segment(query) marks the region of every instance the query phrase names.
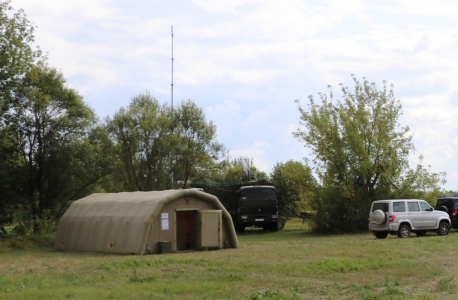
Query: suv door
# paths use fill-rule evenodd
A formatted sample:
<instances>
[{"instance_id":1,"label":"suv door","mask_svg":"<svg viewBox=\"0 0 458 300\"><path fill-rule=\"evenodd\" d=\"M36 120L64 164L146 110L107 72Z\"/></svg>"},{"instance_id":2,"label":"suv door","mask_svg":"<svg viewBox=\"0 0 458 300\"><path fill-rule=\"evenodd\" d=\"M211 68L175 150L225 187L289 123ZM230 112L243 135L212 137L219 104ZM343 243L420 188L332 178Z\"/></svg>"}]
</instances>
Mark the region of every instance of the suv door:
<instances>
[{"instance_id":1,"label":"suv door","mask_svg":"<svg viewBox=\"0 0 458 300\"><path fill-rule=\"evenodd\" d=\"M418 201L407 201L408 209L408 218L409 218L414 229L422 228L423 226L423 218Z\"/></svg>"},{"instance_id":2,"label":"suv door","mask_svg":"<svg viewBox=\"0 0 458 300\"><path fill-rule=\"evenodd\" d=\"M437 217L429 205L426 201L419 201L422 216L423 220L423 225L425 229L428 228L434 229L436 225L437 221Z\"/></svg>"}]
</instances>

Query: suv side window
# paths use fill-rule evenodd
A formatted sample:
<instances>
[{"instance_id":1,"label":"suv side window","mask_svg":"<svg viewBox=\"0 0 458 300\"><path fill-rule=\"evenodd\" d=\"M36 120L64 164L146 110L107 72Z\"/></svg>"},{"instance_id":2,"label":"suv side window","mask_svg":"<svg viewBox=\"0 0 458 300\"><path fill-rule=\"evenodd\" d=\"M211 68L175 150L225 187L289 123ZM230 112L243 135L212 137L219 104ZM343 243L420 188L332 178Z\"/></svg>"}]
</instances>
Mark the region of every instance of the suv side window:
<instances>
[{"instance_id":1,"label":"suv side window","mask_svg":"<svg viewBox=\"0 0 458 300\"><path fill-rule=\"evenodd\" d=\"M430 208L430 207L426 202L420 201L419 204L420 202L421 210L424 211L429 210Z\"/></svg>"},{"instance_id":2,"label":"suv side window","mask_svg":"<svg viewBox=\"0 0 458 300\"><path fill-rule=\"evenodd\" d=\"M416 211L420 211L420 209L418 203L419 202L408 202L408 208L409 212Z\"/></svg>"},{"instance_id":3,"label":"suv side window","mask_svg":"<svg viewBox=\"0 0 458 300\"><path fill-rule=\"evenodd\" d=\"M401 202L393 202L393 212L405 212L405 202L403 201L399 201Z\"/></svg>"}]
</instances>

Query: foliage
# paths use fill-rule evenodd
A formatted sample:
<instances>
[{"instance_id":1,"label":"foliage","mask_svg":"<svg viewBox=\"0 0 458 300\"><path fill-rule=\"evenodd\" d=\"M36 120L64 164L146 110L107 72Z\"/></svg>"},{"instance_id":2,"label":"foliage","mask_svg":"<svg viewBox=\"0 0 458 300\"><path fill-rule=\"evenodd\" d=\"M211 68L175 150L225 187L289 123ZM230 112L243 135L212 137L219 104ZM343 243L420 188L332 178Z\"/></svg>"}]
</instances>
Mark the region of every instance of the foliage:
<instances>
[{"instance_id":1,"label":"foliage","mask_svg":"<svg viewBox=\"0 0 458 300\"><path fill-rule=\"evenodd\" d=\"M318 211L315 220L318 230L336 232L365 230L367 226L366 218L372 201L389 197L399 197L414 193L419 196L426 192L438 191L438 184L443 183L444 173L434 174L420 165L414 170L409 169L409 155L414 149L408 127L402 127L398 121L402 114L400 101L395 99L392 85L389 91L384 81L383 89L379 91L375 83L369 83L366 79L361 83L353 76L355 85L353 93L349 88L342 87L342 100L334 100L332 89L328 95L320 93L321 104L316 103L313 97L309 96L309 110L305 110L299 105L301 116L301 123L306 130L294 132L294 136L305 143L312 152L313 160L321 185L317 190L312 205L312 209Z\"/></svg>"},{"instance_id":2,"label":"foliage","mask_svg":"<svg viewBox=\"0 0 458 300\"><path fill-rule=\"evenodd\" d=\"M0 123L3 112L7 111L11 96L15 89L18 85L22 76L31 66L34 60L41 55L40 49L33 50L31 46L34 40L34 34L33 36L34 26L26 18L25 14L22 10L12 13L13 9L10 5L10 0L0 2L0 31L1 35L0 44Z\"/></svg>"},{"instance_id":3,"label":"foliage","mask_svg":"<svg viewBox=\"0 0 458 300\"><path fill-rule=\"evenodd\" d=\"M57 216L68 203L67 202L81 196L88 187L108 172L108 163L101 153L100 143L104 136L93 127L96 121L93 111L85 105L80 95L74 90L67 87L63 75L54 69L41 62L25 74L13 98L9 109L4 115L4 129L2 133L10 139L17 152L16 161L19 165L14 175L21 179L19 195L15 200L15 207L21 210L26 219L43 219L45 210L50 210L53 216ZM34 231L39 230L35 223Z\"/></svg>"},{"instance_id":4,"label":"foliage","mask_svg":"<svg viewBox=\"0 0 458 300\"><path fill-rule=\"evenodd\" d=\"M250 170L250 175L256 179L254 180L268 180L268 177L266 173L257 169L254 165L253 158L245 157L239 157L231 160L225 160L221 163L223 163L223 168L220 173L215 175L215 177L226 181L235 183L239 182L243 179L245 180L246 175L244 173L242 166L242 160L244 160Z\"/></svg>"},{"instance_id":5,"label":"foliage","mask_svg":"<svg viewBox=\"0 0 458 300\"><path fill-rule=\"evenodd\" d=\"M444 197L458 197L458 191L448 190L450 191L442 191L441 195L439 196Z\"/></svg>"},{"instance_id":6,"label":"foliage","mask_svg":"<svg viewBox=\"0 0 458 300\"><path fill-rule=\"evenodd\" d=\"M5 130L0 130L0 208L0 225L5 224L12 223L14 218L15 209L15 203L17 203L21 193L21 187L24 183L24 179L20 176L21 164L17 145L11 135L8 135Z\"/></svg>"},{"instance_id":7,"label":"foliage","mask_svg":"<svg viewBox=\"0 0 458 300\"><path fill-rule=\"evenodd\" d=\"M295 210L298 215L301 212L310 211L311 207L310 202L314 195L314 191L317 185L316 180L313 176L311 168L303 163L296 161L290 160L285 163L276 163L270 176L273 184L276 188L277 192L288 204L291 208Z\"/></svg>"},{"instance_id":8,"label":"foliage","mask_svg":"<svg viewBox=\"0 0 458 300\"><path fill-rule=\"evenodd\" d=\"M178 143L177 138L172 131L172 123L169 116L171 112L166 105L161 105L154 97L147 93L133 97L128 108L122 108L116 112L112 118L107 118L107 128L111 141L110 152L113 158L116 172L114 180L121 183L125 191L144 191L171 188L172 184L171 176L173 165L170 154Z\"/></svg>"},{"instance_id":9,"label":"foliage","mask_svg":"<svg viewBox=\"0 0 458 300\"><path fill-rule=\"evenodd\" d=\"M128 108L121 108L111 119L107 117L107 127L112 142L111 147L111 154L115 163L116 173L112 180L121 182L127 191L141 191L158 190L181 187L186 188L190 186L190 182L205 178L218 169L218 165L216 161L223 149L222 145L215 141L216 133L216 128L212 122L207 122L201 108L199 108L191 101L182 102L174 111L167 104L161 105L154 97L146 93L133 97Z\"/></svg>"},{"instance_id":10,"label":"foliage","mask_svg":"<svg viewBox=\"0 0 458 300\"><path fill-rule=\"evenodd\" d=\"M46 234L55 233L57 229L57 224L54 217L49 209L44 211L43 210L43 214L41 218L27 219L23 222L15 226L13 230L13 233L21 236L30 235L34 233L34 229L36 228L36 233L42 234Z\"/></svg>"},{"instance_id":11,"label":"foliage","mask_svg":"<svg viewBox=\"0 0 458 300\"><path fill-rule=\"evenodd\" d=\"M34 60L40 56L41 52L39 49L33 50L31 45L34 40L33 32L35 27L27 20L23 11L21 10L15 12L10 4L11 1L0 1L0 31L1 35L0 44L0 178L3 178L0 182L0 224L11 222L14 211L13 207L18 195L19 190L16 185L21 182L21 178L16 176L20 164L16 143L4 132L5 124L3 119L3 115L9 108L11 98L20 83L21 78L24 74L31 66Z\"/></svg>"},{"instance_id":12,"label":"foliage","mask_svg":"<svg viewBox=\"0 0 458 300\"><path fill-rule=\"evenodd\" d=\"M446 183L446 172L434 173L431 170L431 166L425 167L422 164L424 156L420 155L418 164L415 169L409 169L399 178L397 182L393 182L392 194L388 196L391 198L408 199L422 199L427 200L430 204L434 206L439 196L443 193L439 186Z\"/></svg>"},{"instance_id":13,"label":"foliage","mask_svg":"<svg viewBox=\"0 0 458 300\"><path fill-rule=\"evenodd\" d=\"M191 181L201 180L210 177L213 173L218 172L221 168L221 164L217 163L224 150L224 145L216 141L216 127L212 121L207 121L203 109L198 107L193 101L189 100L180 103L177 108L173 110L174 129L178 136L179 140L179 145L175 153L177 153L173 176L180 179L181 183L181 188L189 188Z\"/></svg>"}]
</instances>

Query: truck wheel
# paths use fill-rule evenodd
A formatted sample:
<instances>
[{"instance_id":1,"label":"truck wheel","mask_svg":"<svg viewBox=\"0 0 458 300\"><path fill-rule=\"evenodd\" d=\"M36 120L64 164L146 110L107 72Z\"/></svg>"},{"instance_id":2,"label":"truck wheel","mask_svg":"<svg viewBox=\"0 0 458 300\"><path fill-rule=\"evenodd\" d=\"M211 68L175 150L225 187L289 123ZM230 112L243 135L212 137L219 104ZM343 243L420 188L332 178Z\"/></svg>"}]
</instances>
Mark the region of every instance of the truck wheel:
<instances>
[{"instance_id":1,"label":"truck wheel","mask_svg":"<svg viewBox=\"0 0 458 300\"><path fill-rule=\"evenodd\" d=\"M245 224L244 224L240 222L239 221L236 225L236 231L240 233L246 232L245 231Z\"/></svg>"},{"instance_id":2,"label":"truck wheel","mask_svg":"<svg viewBox=\"0 0 458 300\"><path fill-rule=\"evenodd\" d=\"M448 223L444 221L445 222L441 222L437 231L437 234L441 236L449 235L448 234L450 230L450 227Z\"/></svg>"},{"instance_id":3,"label":"truck wheel","mask_svg":"<svg viewBox=\"0 0 458 300\"><path fill-rule=\"evenodd\" d=\"M275 232L279 230L278 228L278 226L279 228L278 223L272 223L270 226L270 231Z\"/></svg>"}]
</instances>

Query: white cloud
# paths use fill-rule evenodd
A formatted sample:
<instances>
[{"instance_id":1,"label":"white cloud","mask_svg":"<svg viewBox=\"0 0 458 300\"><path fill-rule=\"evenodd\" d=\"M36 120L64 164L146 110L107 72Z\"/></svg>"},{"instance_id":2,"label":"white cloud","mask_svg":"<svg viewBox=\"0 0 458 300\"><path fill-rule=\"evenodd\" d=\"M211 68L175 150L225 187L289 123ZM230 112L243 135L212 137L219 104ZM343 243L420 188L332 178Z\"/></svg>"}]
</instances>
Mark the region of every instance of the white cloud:
<instances>
[{"instance_id":1,"label":"white cloud","mask_svg":"<svg viewBox=\"0 0 458 300\"><path fill-rule=\"evenodd\" d=\"M228 13L235 14L236 12L236 8L239 8L251 3L255 2L259 2L260 1L236 0L229 0L231 1L225 0L216 1L208 0L193 0L193 3L200 8L208 12L215 13Z\"/></svg>"},{"instance_id":2,"label":"white cloud","mask_svg":"<svg viewBox=\"0 0 458 300\"><path fill-rule=\"evenodd\" d=\"M257 147L263 147L267 148L272 146L271 145L265 141L261 141L257 140L254 142L254 146Z\"/></svg>"},{"instance_id":3,"label":"white cloud","mask_svg":"<svg viewBox=\"0 0 458 300\"><path fill-rule=\"evenodd\" d=\"M272 165L266 157L266 150L272 146L268 142L261 140L255 140L251 145L242 149L230 150L230 157L242 157L240 156L246 157L253 158L253 162L256 168L264 172L268 172L272 166Z\"/></svg>"},{"instance_id":4,"label":"white cloud","mask_svg":"<svg viewBox=\"0 0 458 300\"><path fill-rule=\"evenodd\" d=\"M417 149L431 165L451 170L456 154L452 147L458 144L456 124L458 81L458 26L456 20L458 2L445 0L437 2L412 0L364 1L329 0L318 2L305 2L300 0L268 1L253 0L215 1L203 0L166 2L135 0L128 2L108 0L84 0L73 2L50 0L16 0L11 3L16 8L24 8L30 20L37 25L36 44L49 54L50 64L62 70L70 85L79 90L92 105L102 103L97 114L104 115L126 103L125 95L150 90L157 99L170 99L171 47L170 26L174 25L175 83L174 90L176 97L196 99L205 109L208 119L214 120L218 128L218 138L239 155L254 157L258 168L268 170L273 162L286 160L310 151L290 135L300 127L295 99L302 99L302 106L306 109L306 96L327 91L326 84L333 84L335 94L340 81L351 88L353 84L349 75L353 73L359 78L365 76L381 88L381 80L386 79L396 87L395 93L404 105L403 123L411 127ZM458 183L458 178L452 176L450 185ZM101 95L113 89L111 96Z\"/></svg>"}]
</instances>

